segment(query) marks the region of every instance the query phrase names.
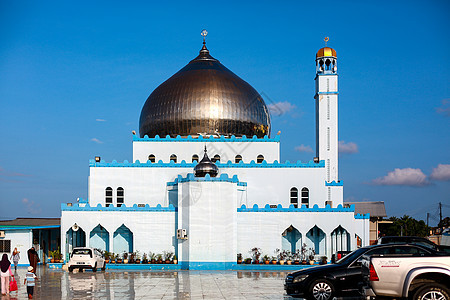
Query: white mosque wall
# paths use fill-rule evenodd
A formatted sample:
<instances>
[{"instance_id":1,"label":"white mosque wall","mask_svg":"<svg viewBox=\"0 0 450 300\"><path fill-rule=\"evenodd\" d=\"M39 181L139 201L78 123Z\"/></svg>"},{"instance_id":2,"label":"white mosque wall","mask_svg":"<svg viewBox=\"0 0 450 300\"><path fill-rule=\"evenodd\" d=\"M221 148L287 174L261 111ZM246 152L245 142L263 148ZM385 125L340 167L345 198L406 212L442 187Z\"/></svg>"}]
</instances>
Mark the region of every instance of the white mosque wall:
<instances>
[{"instance_id":1,"label":"white mosque wall","mask_svg":"<svg viewBox=\"0 0 450 300\"><path fill-rule=\"evenodd\" d=\"M64 256L72 250L66 248L66 234L72 227L76 223L86 235L86 246L89 247L91 242L91 231L99 225L100 225L109 232L109 251L117 254L121 254L117 248L123 249L122 241L119 239L119 245L114 243L114 233L123 225L133 233L132 247L134 251L139 250L141 254L150 252L159 253L163 253L163 251L175 252L176 242L176 214L174 209L171 211L119 211L121 210L109 211L105 207L104 210L95 209L85 211L81 210L62 210L61 225L61 252ZM93 247L98 246L97 240ZM120 238L116 236L116 241Z\"/></svg>"},{"instance_id":2,"label":"white mosque wall","mask_svg":"<svg viewBox=\"0 0 450 300\"><path fill-rule=\"evenodd\" d=\"M243 161L247 163L251 162L252 160L256 162L259 155L263 155L265 160L269 163L280 160L280 146L279 137L275 139L265 139L229 138L221 140L218 138L211 140L206 138L204 139L192 138L144 139L134 138L133 145L133 162L137 160L141 162L146 162L150 154L155 155L155 161L169 162L172 154L177 155L177 162L184 160L188 163L192 163L192 157L195 153L201 161L203 156L205 145L208 152L208 157L213 158L217 153L220 157L220 160L223 164L230 160L234 163L236 155L241 155Z\"/></svg>"},{"instance_id":3,"label":"white mosque wall","mask_svg":"<svg viewBox=\"0 0 450 300\"><path fill-rule=\"evenodd\" d=\"M290 206L290 189L296 187L299 192L299 203L301 198L301 189L305 187L309 189L309 203L310 207L316 204L320 207L325 207L325 203L328 199L328 190L325 184L325 167L319 167L278 167L266 167L253 165L253 167L240 164L223 165L219 164L219 174L237 175L240 181L248 183L244 191L236 202L238 208L242 204L249 206L254 204L263 205L268 204ZM136 204L143 204L168 206L171 202L169 197L174 197L167 186L167 182L171 182L179 175L185 177L188 173L192 173L194 164L189 164L184 167L177 167L181 164L174 164L170 167L157 167L156 165L140 167L133 163L132 166L110 167L91 167L89 182L89 202L91 206L105 205L105 189L110 186L113 190L113 204L117 204L117 189L120 187L124 189L124 205L129 206ZM334 192L340 188L331 191L333 208L342 203L342 192ZM342 191L342 185L339 190Z\"/></svg>"},{"instance_id":4,"label":"white mosque wall","mask_svg":"<svg viewBox=\"0 0 450 300\"><path fill-rule=\"evenodd\" d=\"M256 247L261 249L262 255L275 256L275 249L291 250L284 239L283 232L291 226L292 226L300 232L301 236L295 248L299 250L304 242L307 246L307 249L314 248L317 256L326 256L330 259L332 254L337 250L333 249L332 232L340 226L348 232L349 247L341 250L352 250L356 249L356 239L355 234L361 238L364 246L369 244L369 219L355 219L354 212L326 212L322 211L318 212L275 212L248 212L238 212L238 230L237 252L242 254L244 258L251 257L251 249ZM325 234L318 240L311 239L308 232L316 226Z\"/></svg>"},{"instance_id":5,"label":"white mosque wall","mask_svg":"<svg viewBox=\"0 0 450 300\"><path fill-rule=\"evenodd\" d=\"M178 228L187 230L188 239L184 240L179 240L179 248L181 255L179 258L182 264L187 263L191 266L193 263L197 266L206 263L219 263L230 264L235 263L236 259L237 223L236 203L237 193L237 182L225 181L207 181L197 182L197 178L191 178L191 181L178 183L178 192L180 201L178 205Z\"/></svg>"},{"instance_id":6,"label":"white mosque wall","mask_svg":"<svg viewBox=\"0 0 450 300\"><path fill-rule=\"evenodd\" d=\"M325 256L329 257L338 250L353 250L357 248L356 235L362 239L362 246L369 245L369 216L354 216L353 208L321 208L297 209L280 207L273 209L267 207L235 209L232 198L237 197L235 182L182 182L177 188L181 201L177 212L173 208L142 208L140 212L138 208L120 208L80 207L75 209L65 206L62 210L61 228L62 252L65 256L72 249L66 248L66 234L75 223L86 233L86 246L96 247L92 242L91 231L99 225L109 232L109 252L122 253L122 247L114 242L116 230L124 225L133 233L132 250L142 253L162 253L166 251L175 252L180 262L185 262L192 268L192 264L201 269L205 267L202 263L214 263L231 264L235 262L237 253L242 253L244 258L251 257L251 249L256 247L262 250L263 255L275 256L275 249L292 250L292 244L282 235L291 226L301 234L293 249L300 249L303 244L316 250L316 257ZM176 238L176 229L186 229L188 240L180 240ZM311 233L316 226L315 232L320 232L316 239ZM23 236L24 244L28 236Z\"/></svg>"}]
</instances>

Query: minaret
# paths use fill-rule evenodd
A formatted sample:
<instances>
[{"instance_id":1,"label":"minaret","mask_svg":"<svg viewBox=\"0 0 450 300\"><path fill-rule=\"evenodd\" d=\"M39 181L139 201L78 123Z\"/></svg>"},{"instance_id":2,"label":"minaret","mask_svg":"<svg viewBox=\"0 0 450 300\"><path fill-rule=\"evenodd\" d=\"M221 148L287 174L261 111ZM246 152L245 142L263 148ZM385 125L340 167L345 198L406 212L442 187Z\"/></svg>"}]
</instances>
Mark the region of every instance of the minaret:
<instances>
[{"instance_id":1,"label":"minaret","mask_svg":"<svg viewBox=\"0 0 450 300\"><path fill-rule=\"evenodd\" d=\"M316 157L320 160L324 160L326 169L326 182L334 181L338 182L338 106L338 87L337 60L336 51L328 47L324 47L317 52L316 57L316 75L315 80L316 86L315 93L316 115ZM327 36L325 43L329 40Z\"/></svg>"}]
</instances>

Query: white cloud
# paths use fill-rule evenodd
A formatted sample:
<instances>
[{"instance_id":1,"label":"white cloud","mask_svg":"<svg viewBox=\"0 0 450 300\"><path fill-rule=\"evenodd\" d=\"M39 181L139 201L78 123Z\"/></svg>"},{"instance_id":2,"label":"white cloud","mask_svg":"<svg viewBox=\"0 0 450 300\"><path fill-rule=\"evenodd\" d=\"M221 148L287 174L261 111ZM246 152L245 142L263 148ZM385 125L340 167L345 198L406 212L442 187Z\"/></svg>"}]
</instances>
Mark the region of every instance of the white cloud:
<instances>
[{"instance_id":1,"label":"white cloud","mask_svg":"<svg viewBox=\"0 0 450 300\"><path fill-rule=\"evenodd\" d=\"M99 144L103 144L103 141L100 140L96 138L92 138L91 141L92 141Z\"/></svg>"},{"instance_id":2,"label":"white cloud","mask_svg":"<svg viewBox=\"0 0 450 300\"><path fill-rule=\"evenodd\" d=\"M311 147L311 146L301 144L300 146L295 147L295 150L299 152L311 152L312 154L313 150Z\"/></svg>"},{"instance_id":3,"label":"white cloud","mask_svg":"<svg viewBox=\"0 0 450 300\"><path fill-rule=\"evenodd\" d=\"M403 169L397 168L393 171L389 172L386 176L377 178L373 180L373 183L377 185L393 185L414 186L425 186L431 184L427 179L427 177L420 169L406 168Z\"/></svg>"},{"instance_id":4,"label":"white cloud","mask_svg":"<svg viewBox=\"0 0 450 300\"><path fill-rule=\"evenodd\" d=\"M450 99L443 99L441 102L441 106L436 108L436 112L445 116L450 117Z\"/></svg>"},{"instance_id":5,"label":"white cloud","mask_svg":"<svg viewBox=\"0 0 450 300\"><path fill-rule=\"evenodd\" d=\"M23 198L21 202L25 206L26 210L29 214L35 215L41 213L42 210L40 206L39 205L34 203L34 201L30 201L29 199L25 198Z\"/></svg>"},{"instance_id":6,"label":"white cloud","mask_svg":"<svg viewBox=\"0 0 450 300\"><path fill-rule=\"evenodd\" d=\"M347 142L343 141L344 140L338 142L338 150L339 154L349 154L358 153L358 146L356 143L352 142L345 143Z\"/></svg>"},{"instance_id":7,"label":"white cloud","mask_svg":"<svg viewBox=\"0 0 450 300\"><path fill-rule=\"evenodd\" d=\"M105 119L101 119L97 118L96 121L99 122L106 122L106 120Z\"/></svg>"},{"instance_id":8,"label":"white cloud","mask_svg":"<svg viewBox=\"0 0 450 300\"><path fill-rule=\"evenodd\" d=\"M280 116L289 112L295 109L296 107L295 105L287 101L283 101L285 102L280 102L272 103L267 106L269 110L272 114L276 116Z\"/></svg>"},{"instance_id":9,"label":"white cloud","mask_svg":"<svg viewBox=\"0 0 450 300\"><path fill-rule=\"evenodd\" d=\"M433 169L431 175L430 174L430 179L436 180L449 181L450 179L450 164L440 164L435 168Z\"/></svg>"}]
</instances>

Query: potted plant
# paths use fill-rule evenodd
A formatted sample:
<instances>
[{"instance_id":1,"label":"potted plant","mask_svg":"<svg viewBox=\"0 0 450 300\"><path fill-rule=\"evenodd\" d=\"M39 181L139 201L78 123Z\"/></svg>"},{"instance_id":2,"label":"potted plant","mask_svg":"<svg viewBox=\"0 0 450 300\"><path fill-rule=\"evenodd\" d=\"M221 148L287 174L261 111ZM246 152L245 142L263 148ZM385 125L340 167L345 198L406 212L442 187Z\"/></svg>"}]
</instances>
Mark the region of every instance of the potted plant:
<instances>
[{"instance_id":1,"label":"potted plant","mask_svg":"<svg viewBox=\"0 0 450 300\"><path fill-rule=\"evenodd\" d=\"M301 254L300 253L300 249L298 249L295 251L296 252L292 254L292 258L294 262L295 265L299 265L300 263L300 258Z\"/></svg>"},{"instance_id":2,"label":"potted plant","mask_svg":"<svg viewBox=\"0 0 450 300\"><path fill-rule=\"evenodd\" d=\"M129 256L128 263L133 264L131 263L135 263L135 252L133 252L129 254Z\"/></svg>"},{"instance_id":3,"label":"potted plant","mask_svg":"<svg viewBox=\"0 0 450 300\"><path fill-rule=\"evenodd\" d=\"M144 253L142 259L142 263L144 264L148 264L148 260L147 255L148 254Z\"/></svg>"},{"instance_id":4,"label":"potted plant","mask_svg":"<svg viewBox=\"0 0 450 300\"><path fill-rule=\"evenodd\" d=\"M172 255L173 257L173 252L167 251L163 251L164 261L164 263L169 264L171 263Z\"/></svg>"},{"instance_id":5,"label":"potted plant","mask_svg":"<svg viewBox=\"0 0 450 300\"><path fill-rule=\"evenodd\" d=\"M314 260L315 250L311 248L308 250L310 250L309 259L309 264L312 265L314 264Z\"/></svg>"},{"instance_id":6,"label":"potted plant","mask_svg":"<svg viewBox=\"0 0 450 300\"><path fill-rule=\"evenodd\" d=\"M124 252L122 258L123 256L123 263L126 264L128 263L128 253L126 252Z\"/></svg>"},{"instance_id":7,"label":"potted plant","mask_svg":"<svg viewBox=\"0 0 450 300\"><path fill-rule=\"evenodd\" d=\"M178 256L174 255L172 261L173 264L177 264L178 262L177 257Z\"/></svg>"},{"instance_id":8,"label":"potted plant","mask_svg":"<svg viewBox=\"0 0 450 300\"><path fill-rule=\"evenodd\" d=\"M327 257L326 256L322 256L319 264L323 265L326 264L327 264Z\"/></svg>"},{"instance_id":9,"label":"potted plant","mask_svg":"<svg viewBox=\"0 0 450 300\"><path fill-rule=\"evenodd\" d=\"M306 265L307 262L306 261L307 246L306 243L304 243L301 250L301 263L304 265Z\"/></svg>"},{"instance_id":10,"label":"potted plant","mask_svg":"<svg viewBox=\"0 0 450 300\"><path fill-rule=\"evenodd\" d=\"M162 254L157 254L156 257L156 261L158 264L162 264L163 262L162 258Z\"/></svg>"},{"instance_id":11,"label":"potted plant","mask_svg":"<svg viewBox=\"0 0 450 300\"><path fill-rule=\"evenodd\" d=\"M242 255L243 254L239 253L237 255L237 263L240 264L242 263Z\"/></svg>"},{"instance_id":12,"label":"potted plant","mask_svg":"<svg viewBox=\"0 0 450 300\"><path fill-rule=\"evenodd\" d=\"M105 261L105 263L109 263L111 255L111 254L110 252L105 250L104 252L103 250L103 254Z\"/></svg>"},{"instance_id":13,"label":"potted plant","mask_svg":"<svg viewBox=\"0 0 450 300\"><path fill-rule=\"evenodd\" d=\"M275 251L276 255L277 255L278 261L280 265L284 265L284 260L286 256L286 252L281 250L277 248Z\"/></svg>"},{"instance_id":14,"label":"potted plant","mask_svg":"<svg viewBox=\"0 0 450 300\"><path fill-rule=\"evenodd\" d=\"M292 263L292 255L291 251L286 250L285 252L286 254L286 263L289 265L293 264Z\"/></svg>"},{"instance_id":15,"label":"potted plant","mask_svg":"<svg viewBox=\"0 0 450 300\"><path fill-rule=\"evenodd\" d=\"M254 264L259 264L260 260L261 253L261 249L256 247L255 247L249 252L252 253L253 261Z\"/></svg>"},{"instance_id":16,"label":"potted plant","mask_svg":"<svg viewBox=\"0 0 450 300\"><path fill-rule=\"evenodd\" d=\"M52 258L51 262L54 262L59 263L63 261L61 261L62 259L62 254L60 253L60 249L58 248L57 250L51 251L50 252L52 256Z\"/></svg>"},{"instance_id":17,"label":"potted plant","mask_svg":"<svg viewBox=\"0 0 450 300\"><path fill-rule=\"evenodd\" d=\"M138 249L135 253L135 262L136 264L140 264L141 262L141 256L139 251Z\"/></svg>"},{"instance_id":18,"label":"potted plant","mask_svg":"<svg viewBox=\"0 0 450 300\"><path fill-rule=\"evenodd\" d=\"M115 264L116 262L116 254L112 252L110 257L111 263Z\"/></svg>"},{"instance_id":19,"label":"potted plant","mask_svg":"<svg viewBox=\"0 0 450 300\"><path fill-rule=\"evenodd\" d=\"M120 254L116 254L116 263L120 264L123 262L122 258L118 255Z\"/></svg>"},{"instance_id":20,"label":"potted plant","mask_svg":"<svg viewBox=\"0 0 450 300\"><path fill-rule=\"evenodd\" d=\"M274 256L272 256L271 260L272 264L277 264L277 258Z\"/></svg>"},{"instance_id":21,"label":"potted plant","mask_svg":"<svg viewBox=\"0 0 450 300\"><path fill-rule=\"evenodd\" d=\"M149 253L150 263L155 264L156 264L156 253L150 252Z\"/></svg>"},{"instance_id":22,"label":"potted plant","mask_svg":"<svg viewBox=\"0 0 450 300\"><path fill-rule=\"evenodd\" d=\"M251 264L252 260L251 258L246 258L245 260L245 264Z\"/></svg>"},{"instance_id":23,"label":"potted plant","mask_svg":"<svg viewBox=\"0 0 450 300\"><path fill-rule=\"evenodd\" d=\"M54 251L49 251L49 256L51 257L50 262L53 263L55 262L55 256L54 252L56 252L56 250Z\"/></svg>"},{"instance_id":24,"label":"potted plant","mask_svg":"<svg viewBox=\"0 0 450 300\"><path fill-rule=\"evenodd\" d=\"M269 264L270 263L270 259L268 255L264 255L263 259L264 263L265 264Z\"/></svg>"}]
</instances>

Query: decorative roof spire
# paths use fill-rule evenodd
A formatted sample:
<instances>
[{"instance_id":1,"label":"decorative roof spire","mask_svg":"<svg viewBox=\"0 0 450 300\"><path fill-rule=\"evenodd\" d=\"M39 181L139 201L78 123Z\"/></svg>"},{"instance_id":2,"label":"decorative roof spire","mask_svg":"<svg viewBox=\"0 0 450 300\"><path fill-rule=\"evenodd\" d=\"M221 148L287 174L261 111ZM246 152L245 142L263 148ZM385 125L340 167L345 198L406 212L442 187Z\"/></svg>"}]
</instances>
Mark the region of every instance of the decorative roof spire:
<instances>
[{"instance_id":1,"label":"decorative roof spire","mask_svg":"<svg viewBox=\"0 0 450 300\"><path fill-rule=\"evenodd\" d=\"M201 32L201 36L203 37L203 46L201 50L199 51L199 55L192 61L191 62L200 60L204 60L219 61L215 59L209 54L209 51L206 46L206 37L208 34L207 30L205 29L204 28Z\"/></svg>"},{"instance_id":2,"label":"decorative roof spire","mask_svg":"<svg viewBox=\"0 0 450 300\"><path fill-rule=\"evenodd\" d=\"M329 37L325 37L324 39L325 43L325 47L327 47L327 42L329 41Z\"/></svg>"},{"instance_id":3,"label":"decorative roof spire","mask_svg":"<svg viewBox=\"0 0 450 300\"><path fill-rule=\"evenodd\" d=\"M206 37L208 34L207 30L205 29L203 29L201 33L201 34L203 37L203 45L206 45Z\"/></svg>"},{"instance_id":4,"label":"decorative roof spire","mask_svg":"<svg viewBox=\"0 0 450 300\"><path fill-rule=\"evenodd\" d=\"M194 173L195 177L205 177L207 173L208 174L212 177L216 177L218 173L219 169L218 168L209 158L207 154L207 149L205 144L204 155L203 159L194 167Z\"/></svg>"}]
</instances>

